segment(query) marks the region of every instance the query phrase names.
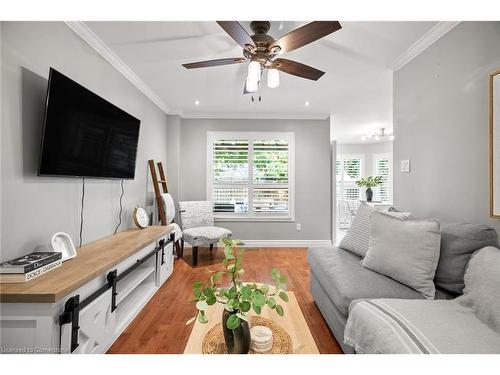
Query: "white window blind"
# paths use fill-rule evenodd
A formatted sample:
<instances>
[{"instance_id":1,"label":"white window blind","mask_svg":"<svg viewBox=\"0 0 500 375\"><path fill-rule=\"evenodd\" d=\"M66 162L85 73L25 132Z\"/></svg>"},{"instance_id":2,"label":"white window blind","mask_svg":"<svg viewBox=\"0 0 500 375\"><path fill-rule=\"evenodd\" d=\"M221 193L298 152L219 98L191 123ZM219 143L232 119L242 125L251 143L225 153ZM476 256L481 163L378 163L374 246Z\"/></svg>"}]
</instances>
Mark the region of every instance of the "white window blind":
<instances>
[{"instance_id":1,"label":"white window blind","mask_svg":"<svg viewBox=\"0 0 500 375\"><path fill-rule=\"evenodd\" d=\"M382 177L382 182L381 186L374 189L374 200L384 202L392 202L392 173L393 175L392 166L392 153L385 153L383 154L374 154L374 165L375 175Z\"/></svg>"},{"instance_id":2,"label":"white window blind","mask_svg":"<svg viewBox=\"0 0 500 375\"><path fill-rule=\"evenodd\" d=\"M207 197L213 202L215 217L220 218L271 220L278 219L293 219L293 154L294 140L293 133L221 132L209 132L207 148L208 152Z\"/></svg>"}]
</instances>

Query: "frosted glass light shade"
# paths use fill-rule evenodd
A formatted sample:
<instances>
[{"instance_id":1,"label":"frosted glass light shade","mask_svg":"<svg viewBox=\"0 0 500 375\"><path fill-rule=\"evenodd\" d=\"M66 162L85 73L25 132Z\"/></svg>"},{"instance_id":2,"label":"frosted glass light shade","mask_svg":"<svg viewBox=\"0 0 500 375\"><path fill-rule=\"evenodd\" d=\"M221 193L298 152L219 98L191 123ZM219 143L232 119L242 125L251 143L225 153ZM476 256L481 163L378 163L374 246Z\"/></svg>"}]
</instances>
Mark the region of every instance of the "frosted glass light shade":
<instances>
[{"instance_id":1,"label":"frosted glass light shade","mask_svg":"<svg viewBox=\"0 0 500 375\"><path fill-rule=\"evenodd\" d=\"M279 79L279 71L276 69L269 69L268 72L268 80L267 84L269 88L275 88L279 87L280 82Z\"/></svg>"},{"instance_id":2,"label":"frosted glass light shade","mask_svg":"<svg viewBox=\"0 0 500 375\"><path fill-rule=\"evenodd\" d=\"M253 77L257 81L261 80L260 79L261 70L261 66L259 62L255 61L251 61L248 66L248 77Z\"/></svg>"},{"instance_id":3,"label":"frosted glass light shade","mask_svg":"<svg viewBox=\"0 0 500 375\"><path fill-rule=\"evenodd\" d=\"M258 89L258 79L255 77L253 77L250 75L247 76L246 85L246 89L247 91L252 93L257 91Z\"/></svg>"}]
</instances>

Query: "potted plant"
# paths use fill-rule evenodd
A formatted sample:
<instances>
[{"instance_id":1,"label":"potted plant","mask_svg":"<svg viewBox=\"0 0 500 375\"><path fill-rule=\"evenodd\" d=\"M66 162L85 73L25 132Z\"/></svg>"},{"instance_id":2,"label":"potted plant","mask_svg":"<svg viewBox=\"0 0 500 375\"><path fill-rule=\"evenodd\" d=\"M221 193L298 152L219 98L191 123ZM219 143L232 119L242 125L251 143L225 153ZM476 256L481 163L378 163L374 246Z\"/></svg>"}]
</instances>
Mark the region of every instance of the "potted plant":
<instances>
[{"instance_id":1,"label":"potted plant","mask_svg":"<svg viewBox=\"0 0 500 375\"><path fill-rule=\"evenodd\" d=\"M282 275L278 269L273 269L271 273L275 286L252 283L242 283L239 278L244 274L244 270L241 266L245 249L238 248L242 243L238 240L233 240L227 237L222 239L224 246L224 259L222 263L222 269L217 271L206 269L210 276L207 280L193 282L193 293L195 298L191 302L196 304L197 314L185 323L188 325L197 319L200 323L204 324L208 322L206 311L210 306L219 303L224 305L222 324L227 349L229 354L241 354L248 353L250 346L250 331L247 314L252 310L257 314L261 314L262 309L266 306L276 311L281 316L285 315L283 306L278 303L280 298L283 302L288 302L288 296L283 289L287 281L286 275ZM229 281L229 285L222 286L224 278Z\"/></svg>"},{"instance_id":2,"label":"potted plant","mask_svg":"<svg viewBox=\"0 0 500 375\"><path fill-rule=\"evenodd\" d=\"M382 184L382 176L367 176L369 177L364 177L357 181L356 182L359 187L365 187L366 189L366 196L367 202L371 202L373 197L373 192L371 188L379 186Z\"/></svg>"}]
</instances>

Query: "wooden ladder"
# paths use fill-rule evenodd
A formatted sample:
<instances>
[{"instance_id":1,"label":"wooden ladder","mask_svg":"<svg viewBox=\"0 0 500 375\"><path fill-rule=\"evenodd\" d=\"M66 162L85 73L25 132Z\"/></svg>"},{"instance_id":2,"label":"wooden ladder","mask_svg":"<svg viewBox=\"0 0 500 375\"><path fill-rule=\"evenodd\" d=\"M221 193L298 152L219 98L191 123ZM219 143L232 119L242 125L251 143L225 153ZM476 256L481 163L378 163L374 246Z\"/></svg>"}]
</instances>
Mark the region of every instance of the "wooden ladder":
<instances>
[{"instance_id":1,"label":"wooden ladder","mask_svg":"<svg viewBox=\"0 0 500 375\"><path fill-rule=\"evenodd\" d=\"M164 193L168 193L168 187L166 178L163 167L162 162L157 162L158 172L160 177L159 181L156 170L154 160L148 160L148 163L152 179L154 191L160 218L161 225L165 226L168 225L166 217L166 213L164 203L161 195L160 184ZM182 253L178 241L176 241L175 244L177 256L182 259Z\"/></svg>"}]
</instances>

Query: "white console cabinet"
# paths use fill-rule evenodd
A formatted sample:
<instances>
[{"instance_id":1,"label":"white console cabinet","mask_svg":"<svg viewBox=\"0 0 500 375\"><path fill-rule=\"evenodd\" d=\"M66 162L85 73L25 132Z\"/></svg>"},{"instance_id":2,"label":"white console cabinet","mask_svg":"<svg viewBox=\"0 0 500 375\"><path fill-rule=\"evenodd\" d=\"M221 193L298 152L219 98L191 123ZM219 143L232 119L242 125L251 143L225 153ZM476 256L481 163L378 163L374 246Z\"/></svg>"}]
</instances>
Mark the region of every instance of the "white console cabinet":
<instances>
[{"instance_id":1,"label":"white console cabinet","mask_svg":"<svg viewBox=\"0 0 500 375\"><path fill-rule=\"evenodd\" d=\"M78 250L76 257L67 261L60 267L30 282L19 284L0 284L0 343L1 353L104 353L125 329L172 273L174 264L173 243L169 241L169 230L165 227L156 226L140 230L129 230L85 246ZM67 301L76 296L79 302L77 314L64 314ZM115 271L118 278L114 289L106 275ZM64 317L72 316L74 320L64 323ZM113 290L117 290L114 300L115 309L113 309ZM166 245L162 248L158 245L162 239ZM74 324L75 315L78 323Z\"/></svg>"}]
</instances>

